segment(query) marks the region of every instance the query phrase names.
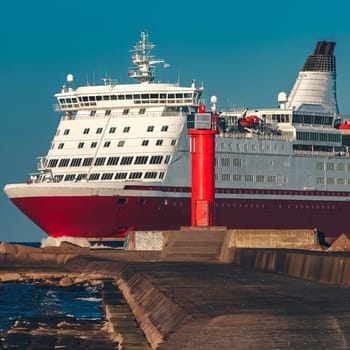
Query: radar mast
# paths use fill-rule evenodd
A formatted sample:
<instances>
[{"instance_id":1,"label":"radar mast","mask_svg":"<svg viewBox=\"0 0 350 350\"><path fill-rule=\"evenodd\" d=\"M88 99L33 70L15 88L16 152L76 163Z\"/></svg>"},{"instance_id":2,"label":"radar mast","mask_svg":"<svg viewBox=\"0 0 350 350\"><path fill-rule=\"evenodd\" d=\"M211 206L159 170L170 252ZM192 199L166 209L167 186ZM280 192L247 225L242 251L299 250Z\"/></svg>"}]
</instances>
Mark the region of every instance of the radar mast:
<instances>
[{"instance_id":1,"label":"radar mast","mask_svg":"<svg viewBox=\"0 0 350 350\"><path fill-rule=\"evenodd\" d=\"M130 57L134 65L133 67L129 68L128 76L137 79L142 83L146 83L153 82L155 77L154 72L155 64L162 63L166 62L162 59L157 60L151 55L151 51L155 46L155 44L148 41L148 35L144 30L141 34L141 40L134 45L134 49L129 51L135 53Z\"/></svg>"}]
</instances>

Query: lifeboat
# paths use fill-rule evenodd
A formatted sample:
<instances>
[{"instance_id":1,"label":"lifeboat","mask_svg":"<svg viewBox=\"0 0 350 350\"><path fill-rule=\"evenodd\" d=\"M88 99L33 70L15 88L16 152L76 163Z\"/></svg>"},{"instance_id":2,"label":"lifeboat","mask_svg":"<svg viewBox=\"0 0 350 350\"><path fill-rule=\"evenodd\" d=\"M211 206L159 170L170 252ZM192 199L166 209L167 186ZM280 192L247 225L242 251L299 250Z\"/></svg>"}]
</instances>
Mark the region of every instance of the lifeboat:
<instances>
[{"instance_id":1,"label":"lifeboat","mask_svg":"<svg viewBox=\"0 0 350 350\"><path fill-rule=\"evenodd\" d=\"M243 117L245 118L240 118L238 121L239 126L243 128L251 128L256 129L259 125L259 120L258 116L254 115L250 115L252 116Z\"/></svg>"},{"instance_id":2,"label":"lifeboat","mask_svg":"<svg viewBox=\"0 0 350 350\"><path fill-rule=\"evenodd\" d=\"M350 122L349 124L348 120L344 120L343 122L336 125L335 127L340 130L342 135L350 135Z\"/></svg>"}]
</instances>

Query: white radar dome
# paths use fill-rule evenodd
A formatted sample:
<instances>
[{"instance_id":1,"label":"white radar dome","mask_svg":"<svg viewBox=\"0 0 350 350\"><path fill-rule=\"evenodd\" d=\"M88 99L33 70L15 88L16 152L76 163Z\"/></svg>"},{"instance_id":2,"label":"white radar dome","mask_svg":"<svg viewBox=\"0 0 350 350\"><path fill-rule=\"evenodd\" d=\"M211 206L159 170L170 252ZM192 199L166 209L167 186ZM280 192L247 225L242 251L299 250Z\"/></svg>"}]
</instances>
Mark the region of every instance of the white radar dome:
<instances>
[{"instance_id":1,"label":"white radar dome","mask_svg":"<svg viewBox=\"0 0 350 350\"><path fill-rule=\"evenodd\" d=\"M74 77L73 74L68 74L66 80L67 78L67 82L69 83L72 83L74 81Z\"/></svg>"},{"instance_id":2,"label":"white radar dome","mask_svg":"<svg viewBox=\"0 0 350 350\"><path fill-rule=\"evenodd\" d=\"M211 96L211 100L210 100L212 104L216 104L217 102L217 97L215 96Z\"/></svg>"},{"instance_id":3,"label":"white radar dome","mask_svg":"<svg viewBox=\"0 0 350 350\"><path fill-rule=\"evenodd\" d=\"M286 107L286 105L288 101L288 97L286 92L281 92L278 94L278 98L279 108L281 109L285 109Z\"/></svg>"},{"instance_id":4,"label":"white radar dome","mask_svg":"<svg viewBox=\"0 0 350 350\"><path fill-rule=\"evenodd\" d=\"M288 98L287 93L285 92L280 92L278 95L278 102L283 103L287 102Z\"/></svg>"}]
</instances>

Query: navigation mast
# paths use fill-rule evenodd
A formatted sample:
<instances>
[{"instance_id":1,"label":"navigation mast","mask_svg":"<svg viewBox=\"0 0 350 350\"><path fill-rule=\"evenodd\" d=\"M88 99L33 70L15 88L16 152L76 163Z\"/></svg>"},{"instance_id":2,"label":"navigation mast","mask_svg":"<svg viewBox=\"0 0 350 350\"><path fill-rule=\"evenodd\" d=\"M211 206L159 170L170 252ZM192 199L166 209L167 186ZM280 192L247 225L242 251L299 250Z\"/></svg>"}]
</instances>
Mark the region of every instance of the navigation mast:
<instances>
[{"instance_id":1,"label":"navigation mast","mask_svg":"<svg viewBox=\"0 0 350 350\"><path fill-rule=\"evenodd\" d=\"M129 51L135 53L130 57L134 65L133 67L129 68L128 76L137 79L142 83L146 83L153 82L155 77L154 72L155 65L161 63L166 62L162 59L152 59L155 57L150 54L152 49L155 47L155 44L148 41L148 34L145 32L141 32L141 40L134 45L134 49Z\"/></svg>"}]
</instances>

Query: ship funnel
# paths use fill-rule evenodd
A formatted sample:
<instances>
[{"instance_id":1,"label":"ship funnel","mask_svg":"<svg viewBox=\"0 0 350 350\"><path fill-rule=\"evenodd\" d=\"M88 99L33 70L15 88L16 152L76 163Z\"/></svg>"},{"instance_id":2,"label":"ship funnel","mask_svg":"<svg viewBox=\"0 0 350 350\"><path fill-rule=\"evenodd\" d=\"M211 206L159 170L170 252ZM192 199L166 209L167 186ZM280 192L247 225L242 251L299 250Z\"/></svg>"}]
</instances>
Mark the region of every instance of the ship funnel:
<instances>
[{"instance_id":1,"label":"ship funnel","mask_svg":"<svg viewBox=\"0 0 350 350\"><path fill-rule=\"evenodd\" d=\"M320 112L335 113L339 113L336 97L336 62L334 54L335 42L329 42L323 41L317 43L316 47L313 54L308 56L301 71L300 71L293 88L289 96L287 104L287 108L292 108L295 110L311 110L319 109Z\"/></svg>"}]
</instances>

